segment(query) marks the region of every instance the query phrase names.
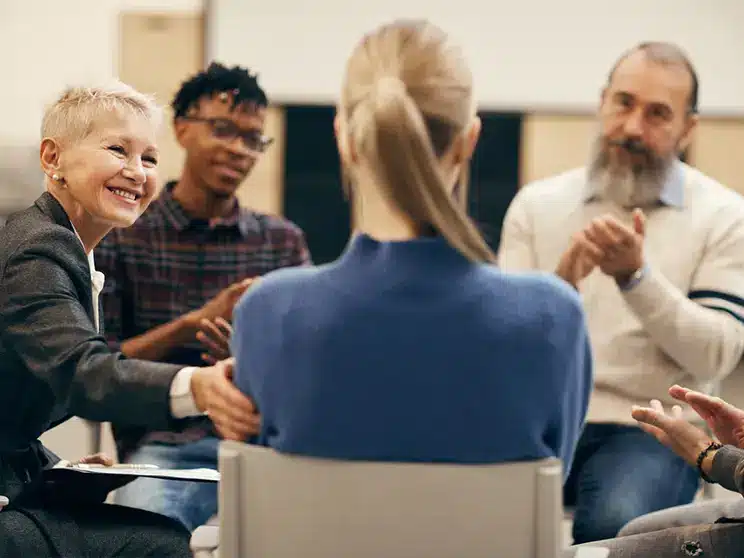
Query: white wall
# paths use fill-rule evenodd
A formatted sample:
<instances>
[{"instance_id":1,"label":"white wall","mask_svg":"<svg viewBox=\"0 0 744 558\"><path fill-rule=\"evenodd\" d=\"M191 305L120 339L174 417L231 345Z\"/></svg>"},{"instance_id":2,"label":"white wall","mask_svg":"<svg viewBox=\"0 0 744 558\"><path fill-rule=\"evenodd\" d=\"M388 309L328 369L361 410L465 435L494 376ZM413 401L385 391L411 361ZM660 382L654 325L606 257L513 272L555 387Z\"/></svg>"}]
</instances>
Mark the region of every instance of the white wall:
<instances>
[{"instance_id":1,"label":"white wall","mask_svg":"<svg viewBox=\"0 0 744 558\"><path fill-rule=\"evenodd\" d=\"M201 0L3 0L0 3L0 50L2 54L5 86L0 89L0 144L35 142L38 138L38 129L43 109L66 85L110 79L116 72L118 32L117 17L122 9L157 11L194 11L203 9Z\"/></svg>"},{"instance_id":2,"label":"white wall","mask_svg":"<svg viewBox=\"0 0 744 558\"><path fill-rule=\"evenodd\" d=\"M475 76L478 101L487 109L593 110L610 66L622 51L643 40L671 40L689 50L702 78L702 110L707 113L744 114L744 74L739 70L744 38L740 30L744 17L743 0L625 0L619 4L592 0L488 0L376 0L372 2L353 2L346 0L316 0L302 4L296 0L276 0L257 4L241 0L213 0L214 19L210 23L209 55L231 63L246 65L261 72L262 82L275 100L282 102L335 102L346 58L362 34L382 22L401 17L425 17L446 29L464 47Z\"/></svg>"}]
</instances>

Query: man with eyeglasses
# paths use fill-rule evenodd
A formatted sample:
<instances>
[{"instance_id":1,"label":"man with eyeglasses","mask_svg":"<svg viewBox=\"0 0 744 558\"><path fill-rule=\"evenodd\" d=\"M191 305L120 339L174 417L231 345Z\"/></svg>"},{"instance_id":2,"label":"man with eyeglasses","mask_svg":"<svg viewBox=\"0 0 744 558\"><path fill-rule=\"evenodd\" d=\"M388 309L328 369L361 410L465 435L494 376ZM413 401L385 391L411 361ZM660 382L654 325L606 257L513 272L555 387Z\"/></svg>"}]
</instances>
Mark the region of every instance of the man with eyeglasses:
<instances>
[{"instance_id":1,"label":"man with eyeglasses","mask_svg":"<svg viewBox=\"0 0 744 558\"><path fill-rule=\"evenodd\" d=\"M102 297L106 334L111 343L117 345L126 356L196 366L208 358L196 337L200 329L218 322L228 327L233 307L253 279L278 268L310 264L310 257L302 230L282 217L261 214L239 206L235 192L273 141L263 133L268 101L255 76L245 69L214 63L182 84L172 103L175 135L186 154L180 179L167 184L161 195L131 228L114 230L95 250L96 266L107 277ZM172 432L149 432L123 425L113 425L120 461L154 465L164 468L217 468L218 438L207 416L181 421ZM137 480L118 490L115 502L172 516L192 530L217 513L217 488L215 484L147 479Z\"/></svg>"}]
</instances>

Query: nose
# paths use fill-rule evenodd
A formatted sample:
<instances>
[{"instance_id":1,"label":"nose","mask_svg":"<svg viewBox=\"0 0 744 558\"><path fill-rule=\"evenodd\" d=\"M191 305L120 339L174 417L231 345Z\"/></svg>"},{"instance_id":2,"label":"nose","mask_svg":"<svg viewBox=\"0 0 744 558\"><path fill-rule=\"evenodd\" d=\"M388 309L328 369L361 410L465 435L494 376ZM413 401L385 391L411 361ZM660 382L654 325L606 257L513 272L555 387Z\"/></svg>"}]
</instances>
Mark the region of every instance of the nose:
<instances>
[{"instance_id":1,"label":"nose","mask_svg":"<svg viewBox=\"0 0 744 558\"><path fill-rule=\"evenodd\" d=\"M253 155L253 151L248 147L244 139L239 135L226 144L231 154L237 157L242 157L240 158L248 157Z\"/></svg>"},{"instance_id":2,"label":"nose","mask_svg":"<svg viewBox=\"0 0 744 558\"><path fill-rule=\"evenodd\" d=\"M643 134L643 112L639 110L636 110L629 114L624 125L624 130L626 137L641 137Z\"/></svg>"},{"instance_id":3,"label":"nose","mask_svg":"<svg viewBox=\"0 0 744 558\"><path fill-rule=\"evenodd\" d=\"M139 158L134 158L136 159L129 160L122 170L122 175L136 184L143 184L146 179L146 174L142 162Z\"/></svg>"}]
</instances>

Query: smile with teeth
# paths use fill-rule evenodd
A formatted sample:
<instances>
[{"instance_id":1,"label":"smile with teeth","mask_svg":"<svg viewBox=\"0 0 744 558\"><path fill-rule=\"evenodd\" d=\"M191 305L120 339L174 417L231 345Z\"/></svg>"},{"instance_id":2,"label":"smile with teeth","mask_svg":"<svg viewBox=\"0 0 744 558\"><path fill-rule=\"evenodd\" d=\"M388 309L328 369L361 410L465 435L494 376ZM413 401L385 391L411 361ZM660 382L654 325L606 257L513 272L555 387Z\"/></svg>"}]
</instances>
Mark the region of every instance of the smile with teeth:
<instances>
[{"instance_id":1,"label":"smile with teeth","mask_svg":"<svg viewBox=\"0 0 744 558\"><path fill-rule=\"evenodd\" d=\"M128 200L132 201L136 201L140 197L136 194L122 189L114 188L109 187L108 189L116 195Z\"/></svg>"}]
</instances>

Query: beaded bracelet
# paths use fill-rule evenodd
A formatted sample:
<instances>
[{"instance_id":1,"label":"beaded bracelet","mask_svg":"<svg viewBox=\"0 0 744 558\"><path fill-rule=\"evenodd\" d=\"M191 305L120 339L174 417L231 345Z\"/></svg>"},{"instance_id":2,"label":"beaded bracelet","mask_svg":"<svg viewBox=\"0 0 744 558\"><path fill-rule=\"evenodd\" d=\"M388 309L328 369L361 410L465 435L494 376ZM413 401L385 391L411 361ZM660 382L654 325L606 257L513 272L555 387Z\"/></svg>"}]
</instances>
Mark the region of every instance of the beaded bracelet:
<instances>
[{"instance_id":1,"label":"beaded bracelet","mask_svg":"<svg viewBox=\"0 0 744 558\"><path fill-rule=\"evenodd\" d=\"M710 483L715 482L709 478L705 473L702 468L702 463L709 452L713 450L717 450L723 447L720 443L713 441L704 450L699 453L697 460L697 468L699 472L701 477L704 481Z\"/></svg>"}]
</instances>

